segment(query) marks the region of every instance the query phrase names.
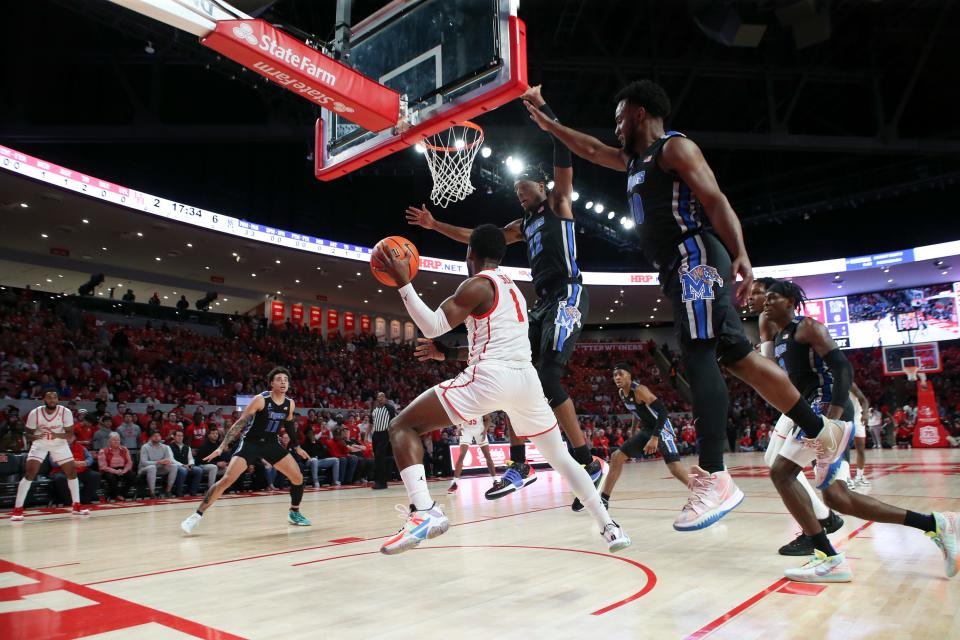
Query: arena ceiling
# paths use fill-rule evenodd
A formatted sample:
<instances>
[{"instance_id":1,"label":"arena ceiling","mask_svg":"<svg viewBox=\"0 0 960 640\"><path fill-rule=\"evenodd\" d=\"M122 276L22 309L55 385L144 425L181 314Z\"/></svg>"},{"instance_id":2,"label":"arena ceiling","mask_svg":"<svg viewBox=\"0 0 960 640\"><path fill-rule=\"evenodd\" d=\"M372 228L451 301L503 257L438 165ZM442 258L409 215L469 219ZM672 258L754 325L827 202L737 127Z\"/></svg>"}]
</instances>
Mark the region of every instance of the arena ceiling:
<instances>
[{"instance_id":1,"label":"arena ceiling","mask_svg":"<svg viewBox=\"0 0 960 640\"><path fill-rule=\"evenodd\" d=\"M891 0L815 2L829 13L829 34L821 43L798 43L796 30L781 23L777 13L797 0L719 3L768 28L757 46L730 47L711 40L693 19L703 2L614 0L523 0L519 13L528 25L529 73L564 120L612 142L612 94L629 79L650 77L665 85L675 104L670 126L687 132L702 145L719 181L742 218L755 265L772 264L874 253L960 238L960 224L953 210L960 191L960 128L953 113L960 91L953 81L960 16L955 2ZM387 234L405 233L428 255L460 260L462 247L433 233L405 226L403 207L426 200L431 182L420 157L410 150L334 183L319 183L312 177L312 126L318 112L304 100L251 78L186 35L103 1L34 0L5 7L7 22L18 25L2 41L4 97L0 102L0 142L45 159L145 191L282 228L369 246ZM493 150L504 155L519 147L529 159L549 159L550 145L526 119L519 105L510 104L480 119ZM505 223L519 216L519 207L507 191L486 189L437 216L467 226L482 221ZM334 26L334 1L279 0L264 16L328 39ZM627 239L618 246L587 234L580 234L580 263L585 270L648 270ZM622 202L623 176L576 161L576 189L611 207ZM154 256L132 253L128 267L150 273ZM383 2L355 0L355 21ZM12 226L30 238L34 216L20 216ZM507 257L510 264L523 265L523 253L515 246ZM210 239L210 246L229 248L232 239Z\"/></svg>"}]
</instances>

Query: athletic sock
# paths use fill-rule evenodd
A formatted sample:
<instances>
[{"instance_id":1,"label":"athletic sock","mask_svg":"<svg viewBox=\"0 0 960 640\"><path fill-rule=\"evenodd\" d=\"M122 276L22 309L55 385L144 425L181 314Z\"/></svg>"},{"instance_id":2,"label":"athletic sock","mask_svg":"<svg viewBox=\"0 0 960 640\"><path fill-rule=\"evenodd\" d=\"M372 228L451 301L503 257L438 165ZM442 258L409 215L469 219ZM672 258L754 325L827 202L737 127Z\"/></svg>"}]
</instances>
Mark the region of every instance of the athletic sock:
<instances>
[{"instance_id":1,"label":"athletic sock","mask_svg":"<svg viewBox=\"0 0 960 640\"><path fill-rule=\"evenodd\" d=\"M19 508L23 507L33 481L27 480L24 476L20 481L18 485L15 501L15 507Z\"/></svg>"},{"instance_id":2,"label":"athletic sock","mask_svg":"<svg viewBox=\"0 0 960 640\"><path fill-rule=\"evenodd\" d=\"M904 525L918 529L924 532L936 532L937 528L936 522L934 516L931 514L921 514L907 510L905 518Z\"/></svg>"},{"instance_id":3,"label":"athletic sock","mask_svg":"<svg viewBox=\"0 0 960 640\"><path fill-rule=\"evenodd\" d=\"M814 546L818 550L824 553L828 556L834 556L838 554L833 547L827 536L825 531L822 528L819 533L810 536Z\"/></svg>"},{"instance_id":4,"label":"athletic sock","mask_svg":"<svg viewBox=\"0 0 960 640\"><path fill-rule=\"evenodd\" d=\"M202 511L197 510L195 513L201 517L204 515Z\"/></svg>"},{"instance_id":5,"label":"athletic sock","mask_svg":"<svg viewBox=\"0 0 960 640\"><path fill-rule=\"evenodd\" d=\"M585 444L583 445L572 449L572 453L575 460L582 465L587 465L591 463L593 459L589 446Z\"/></svg>"},{"instance_id":6,"label":"athletic sock","mask_svg":"<svg viewBox=\"0 0 960 640\"><path fill-rule=\"evenodd\" d=\"M68 479L67 482L69 489L71 495L72 503L76 504L80 502L79 481L78 477L73 479Z\"/></svg>"},{"instance_id":7,"label":"athletic sock","mask_svg":"<svg viewBox=\"0 0 960 640\"><path fill-rule=\"evenodd\" d=\"M858 468L857 470L856 477L859 479L863 478L864 472L865 471L861 468Z\"/></svg>"},{"instance_id":8,"label":"athletic sock","mask_svg":"<svg viewBox=\"0 0 960 640\"><path fill-rule=\"evenodd\" d=\"M601 498L604 500L609 502L610 496L610 494L606 493L601 493Z\"/></svg>"},{"instance_id":9,"label":"athletic sock","mask_svg":"<svg viewBox=\"0 0 960 640\"><path fill-rule=\"evenodd\" d=\"M808 438L814 438L819 434L823 427L823 419L815 414L811 407L801 397L797 402L786 414L790 418L800 427Z\"/></svg>"},{"instance_id":10,"label":"athletic sock","mask_svg":"<svg viewBox=\"0 0 960 640\"><path fill-rule=\"evenodd\" d=\"M424 465L420 464L414 464L400 471L401 478L405 486L410 501L416 510L426 510L432 507L434 502L430 496L427 484L425 478L425 472Z\"/></svg>"},{"instance_id":11,"label":"athletic sock","mask_svg":"<svg viewBox=\"0 0 960 640\"><path fill-rule=\"evenodd\" d=\"M510 445L510 457L511 461L517 464L522 464L526 462L526 451L525 444L521 444L517 445Z\"/></svg>"}]
</instances>

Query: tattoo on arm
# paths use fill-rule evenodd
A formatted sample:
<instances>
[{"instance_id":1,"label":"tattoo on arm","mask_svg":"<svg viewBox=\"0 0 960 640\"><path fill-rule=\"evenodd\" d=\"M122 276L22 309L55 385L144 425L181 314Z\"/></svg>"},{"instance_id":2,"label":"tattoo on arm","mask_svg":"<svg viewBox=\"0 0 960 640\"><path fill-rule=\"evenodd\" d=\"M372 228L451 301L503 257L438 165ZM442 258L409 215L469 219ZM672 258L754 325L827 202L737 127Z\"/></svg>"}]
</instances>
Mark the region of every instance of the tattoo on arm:
<instances>
[{"instance_id":1,"label":"tattoo on arm","mask_svg":"<svg viewBox=\"0 0 960 640\"><path fill-rule=\"evenodd\" d=\"M242 417L234 423L226 433L223 438L221 445L225 450L242 430L246 419Z\"/></svg>"}]
</instances>

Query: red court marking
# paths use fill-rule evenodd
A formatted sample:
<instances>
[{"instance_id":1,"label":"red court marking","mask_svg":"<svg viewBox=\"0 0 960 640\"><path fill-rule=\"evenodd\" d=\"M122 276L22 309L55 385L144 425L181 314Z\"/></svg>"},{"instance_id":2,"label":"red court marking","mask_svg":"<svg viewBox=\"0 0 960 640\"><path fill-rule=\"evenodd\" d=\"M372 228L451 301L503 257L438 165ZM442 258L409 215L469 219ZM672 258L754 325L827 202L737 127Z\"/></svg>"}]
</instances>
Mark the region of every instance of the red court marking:
<instances>
[{"instance_id":1,"label":"red court marking","mask_svg":"<svg viewBox=\"0 0 960 640\"><path fill-rule=\"evenodd\" d=\"M719 628L757 603L771 593L777 591L786 584L791 582L786 578L782 578L777 581L708 624L686 637L685 640L699 640L711 634ZM835 549L841 547L875 522L868 521L852 532L844 539L834 544Z\"/></svg>"},{"instance_id":2,"label":"red court marking","mask_svg":"<svg viewBox=\"0 0 960 640\"><path fill-rule=\"evenodd\" d=\"M358 537L345 537L347 538L333 539L328 541L335 544L345 544L355 542L363 541L365 539Z\"/></svg>"},{"instance_id":3,"label":"red court marking","mask_svg":"<svg viewBox=\"0 0 960 640\"><path fill-rule=\"evenodd\" d=\"M41 567L37 567L36 570L41 570L59 567L70 566L80 564L80 562L71 562L73 563L68 563L52 565L45 566Z\"/></svg>"},{"instance_id":4,"label":"red court marking","mask_svg":"<svg viewBox=\"0 0 960 640\"><path fill-rule=\"evenodd\" d=\"M825 585L819 584L811 584L788 581L787 583L777 590L777 592L792 595L813 596L817 595L827 588Z\"/></svg>"},{"instance_id":5,"label":"red court marking","mask_svg":"<svg viewBox=\"0 0 960 640\"><path fill-rule=\"evenodd\" d=\"M86 586L122 581L196 569L276 556L331 547L339 543L332 543L250 556L169 569L160 570L152 572L85 583ZM450 525L454 527L523 515L544 511L565 508L569 506L565 504L498 516L489 516L481 519ZM366 538L357 538L355 542L362 542L387 538L394 534L388 534L381 536ZM344 544L352 544L352 542L345 542Z\"/></svg>"},{"instance_id":6,"label":"red court marking","mask_svg":"<svg viewBox=\"0 0 960 640\"><path fill-rule=\"evenodd\" d=\"M19 638L70 639L125 629L153 622L195 637L210 640L243 640L241 637L123 599L6 561L0 560L0 571L16 573L37 581L33 584L0 589L0 601L16 601L24 596L59 590L66 591L97 603L57 613L46 609L37 609L0 614L0 637Z\"/></svg>"},{"instance_id":7,"label":"red court marking","mask_svg":"<svg viewBox=\"0 0 960 640\"><path fill-rule=\"evenodd\" d=\"M644 572L647 578L647 582L642 589L624 599L592 612L590 615L599 616L636 600L645 595L655 587L657 581L655 573L646 566L631 559L606 553L566 548L538 546L516 545L438 545L419 548L416 551L425 551L441 549L482 548L537 550L559 551L599 556L625 562L638 568ZM293 564L292 566L300 566L359 556L379 554L377 551L347 554Z\"/></svg>"}]
</instances>

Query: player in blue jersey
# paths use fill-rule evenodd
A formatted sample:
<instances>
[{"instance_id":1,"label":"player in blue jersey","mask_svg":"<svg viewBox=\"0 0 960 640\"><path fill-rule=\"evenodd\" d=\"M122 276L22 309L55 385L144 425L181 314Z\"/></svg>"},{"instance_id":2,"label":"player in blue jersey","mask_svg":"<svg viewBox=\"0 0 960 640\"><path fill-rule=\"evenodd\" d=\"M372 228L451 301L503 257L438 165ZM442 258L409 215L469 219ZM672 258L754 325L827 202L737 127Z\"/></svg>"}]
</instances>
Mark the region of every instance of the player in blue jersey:
<instances>
[{"instance_id":1,"label":"player in blue jersey","mask_svg":"<svg viewBox=\"0 0 960 640\"><path fill-rule=\"evenodd\" d=\"M204 513L237 479L249 466L263 459L289 479L291 503L288 518L290 524L307 527L312 523L298 510L304 491L304 479L299 466L291 454L291 450L305 459L310 457L299 445L294 417L295 403L285 395L289 387L290 374L284 367L277 367L269 372L268 379L271 389L255 396L245 408L238 419L225 434L221 443L204 461L215 459L228 450L231 443L239 436L240 444L234 452L222 478L208 489L198 509L181 523L181 529L189 534L197 527ZM291 449L284 448L279 442L279 432L281 425L290 437Z\"/></svg>"},{"instance_id":2,"label":"player in blue jersey","mask_svg":"<svg viewBox=\"0 0 960 640\"><path fill-rule=\"evenodd\" d=\"M690 468L690 497L673 525L677 531L691 531L710 526L738 505L744 496L726 470L723 459L729 396L719 364L754 388L765 400L795 421L808 437L820 441L818 460L829 470L848 448L843 422L818 417L776 365L755 352L745 335L736 303L744 304L754 276L737 215L719 186L698 145L680 132L666 130L664 120L670 115L670 100L658 84L645 80L628 84L616 95L615 128L621 147L614 147L565 126L527 105L531 117L541 128L556 137L578 155L594 163L627 173L627 198L644 254L658 268L661 287L673 306L685 376L689 383L700 448L699 465ZM738 290L736 277L743 280Z\"/></svg>"},{"instance_id":3,"label":"player in blue jersey","mask_svg":"<svg viewBox=\"0 0 960 640\"><path fill-rule=\"evenodd\" d=\"M618 389L618 395L623 405L632 415L632 427L639 429L625 441L611 456L609 472L603 486L601 497L607 505L624 465L630 458L638 458L645 454L650 455L659 451L667 468L685 487L689 481L687 473L680 461L675 432L669 418L666 406L648 387L633 379L630 366L626 363L616 363L613 368L613 380Z\"/></svg>"}]
</instances>

